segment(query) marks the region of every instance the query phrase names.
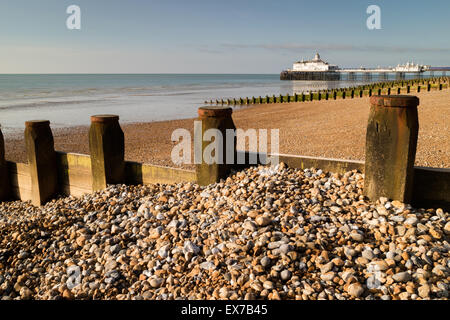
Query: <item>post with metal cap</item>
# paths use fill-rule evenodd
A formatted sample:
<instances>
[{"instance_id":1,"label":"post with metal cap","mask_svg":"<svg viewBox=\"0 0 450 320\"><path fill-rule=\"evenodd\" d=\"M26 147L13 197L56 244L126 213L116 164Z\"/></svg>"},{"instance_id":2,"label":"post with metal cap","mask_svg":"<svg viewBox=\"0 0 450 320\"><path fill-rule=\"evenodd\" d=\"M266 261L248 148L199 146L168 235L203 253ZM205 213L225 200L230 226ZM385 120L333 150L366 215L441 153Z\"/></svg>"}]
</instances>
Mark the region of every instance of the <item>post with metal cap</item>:
<instances>
[{"instance_id":1,"label":"post with metal cap","mask_svg":"<svg viewBox=\"0 0 450 320\"><path fill-rule=\"evenodd\" d=\"M1 125L0 127L0 201L2 201L10 199L11 193L11 189L9 176L9 172L7 166L7 164L5 158L5 153L4 140L3 135L1 129Z\"/></svg>"},{"instance_id":2,"label":"post with metal cap","mask_svg":"<svg viewBox=\"0 0 450 320\"><path fill-rule=\"evenodd\" d=\"M201 129L194 128L195 142L195 155L197 182L200 185L206 185L217 182L227 177L237 160L236 149L236 128L232 118L232 108L209 107L205 106L198 109L198 120L201 121ZM233 130L232 134L227 134L227 129ZM216 141L217 138L222 141Z\"/></svg>"},{"instance_id":3,"label":"post with metal cap","mask_svg":"<svg viewBox=\"0 0 450 320\"><path fill-rule=\"evenodd\" d=\"M58 180L56 156L54 145L54 141L49 121L45 120L37 120L35 121L29 121L25 122L25 130L24 135L27 155L31 179L31 196L32 204L36 206L41 206L51 199L58 191Z\"/></svg>"},{"instance_id":4,"label":"post with metal cap","mask_svg":"<svg viewBox=\"0 0 450 320\"><path fill-rule=\"evenodd\" d=\"M91 117L91 124L89 134L89 145L91 157L92 177L92 186L94 191L105 189L108 184L118 184L125 183L125 171L124 152L125 150L124 135L119 123L119 116L115 115L95 115Z\"/></svg>"},{"instance_id":5,"label":"post with metal cap","mask_svg":"<svg viewBox=\"0 0 450 320\"><path fill-rule=\"evenodd\" d=\"M374 96L370 98L371 103L366 138L364 195L374 201L383 196L393 200L398 200L407 203L411 203L413 184L414 163L415 159L419 124L417 108L420 100L414 96L401 95L397 96Z\"/></svg>"}]
</instances>

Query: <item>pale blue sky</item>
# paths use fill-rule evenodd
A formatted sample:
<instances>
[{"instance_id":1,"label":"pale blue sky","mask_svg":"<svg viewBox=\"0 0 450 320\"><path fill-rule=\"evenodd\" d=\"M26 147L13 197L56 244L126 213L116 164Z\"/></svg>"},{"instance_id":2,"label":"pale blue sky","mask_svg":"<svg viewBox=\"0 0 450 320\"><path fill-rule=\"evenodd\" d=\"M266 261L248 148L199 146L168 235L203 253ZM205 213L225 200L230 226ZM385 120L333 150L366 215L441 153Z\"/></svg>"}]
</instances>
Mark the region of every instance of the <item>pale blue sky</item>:
<instances>
[{"instance_id":1,"label":"pale blue sky","mask_svg":"<svg viewBox=\"0 0 450 320\"><path fill-rule=\"evenodd\" d=\"M388 65L395 65L410 60L435 66L450 66L450 1L432 0L389 1L385 0L308 1L222 0L145 1L141 0L0 0L0 73L205 73L277 73L291 65L294 60L311 57L318 50L325 60L343 67ZM78 31L66 29L66 8L71 4L80 5L82 14L82 29ZM367 30L366 25L366 9L371 3L381 6L382 30Z\"/></svg>"}]
</instances>

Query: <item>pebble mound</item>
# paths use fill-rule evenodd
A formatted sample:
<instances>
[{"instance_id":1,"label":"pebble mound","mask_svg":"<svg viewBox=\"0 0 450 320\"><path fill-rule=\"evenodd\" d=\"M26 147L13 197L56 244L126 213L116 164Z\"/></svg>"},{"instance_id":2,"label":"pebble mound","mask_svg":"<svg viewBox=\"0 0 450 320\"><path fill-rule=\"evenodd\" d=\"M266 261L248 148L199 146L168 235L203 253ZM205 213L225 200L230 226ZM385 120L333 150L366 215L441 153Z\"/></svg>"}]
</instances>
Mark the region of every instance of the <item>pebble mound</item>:
<instances>
[{"instance_id":1,"label":"pebble mound","mask_svg":"<svg viewBox=\"0 0 450 320\"><path fill-rule=\"evenodd\" d=\"M356 172L348 172L342 175L324 172L312 168L304 170L291 169L281 164L276 167L256 167L235 173L225 181L205 187L193 184L132 186L114 185L105 190L78 198L70 197L57 199L40 208L19 201L0 204L0 298L5 299L316 299L448 299L450 262L448 258L450 225L449 214L441 209L414 209L402 203L382 198L375 203L366 201L362 195L363 175Z\"/></svg>"}]
</instances>

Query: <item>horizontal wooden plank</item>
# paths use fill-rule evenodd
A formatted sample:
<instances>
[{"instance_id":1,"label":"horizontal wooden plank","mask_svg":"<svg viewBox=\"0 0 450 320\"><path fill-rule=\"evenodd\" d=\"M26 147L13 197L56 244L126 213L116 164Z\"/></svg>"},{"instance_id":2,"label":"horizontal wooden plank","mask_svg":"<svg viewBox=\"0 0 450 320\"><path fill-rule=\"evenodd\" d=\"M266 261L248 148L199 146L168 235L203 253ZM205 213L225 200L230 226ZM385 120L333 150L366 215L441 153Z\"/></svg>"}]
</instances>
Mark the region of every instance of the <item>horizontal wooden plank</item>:
<instances>
[{"instance_id":1,"label":"horizontal wooden plank","mask_svg":"<svg viewBox=\"0 0 450 320\"><path fill-rule=\"evenodd\" d=\"M15 187L13 187L11 188L12 192L12 195L14 199L19 199L23 201L27 201L31 200L31 190L27 190L22 188Z\"/></svg>"},{"instance_id":2,"label":"horizontal wooden plank","mask_svg":"<svg viewBox=\"0 0 450 320\"><path fill-rule=\"evenodd\" d=\"M168 184L172 183L189 182L196 181L196 175L195 171L191 170L187 170L154 165L144 164L134 162L130 162L126 161L126 172L127 182L133 184L167 183Z\"/></svg>"},{"instance_id":3,"label":"horizontal wooden plank","mask_svg":"<svg viewBox=\"0 0 450 320\"><path fill-rule=\"evenodd\" d=\"M31 200L31 190L32 186L31 182L31 178L28 164L22 163L7 162L8 168L10 175L10 181L13 199L19 199L23 201Z\"/></svg>"},{"instance_id":4,"label":"horizontal wooden plank","mask_svg":"<svg viewBox=\"0 0 450 320\"><path fill-rule=\"evenodd\" d=\"M66 153L58 151L56 154L57 154L57 161L59 166L70 169L75 169L81 171L85 171L90 172L91 170L91 160L89 155L80 154L72 153Z\"/></svg>"},{"instance_id":5,"label":"horizontal wooden plank","mask_svg":"<svg viewBox=\"0 0 450 320\"><path fill-rule=\"evenodd\" d=\"M61 190L62 193L68 195L79 197L85 194L89 194L92 193L92 188L81 188L76 186L70 185L62 185Z\"/></svg>"},{"instance_id":6,"label":"horizontal wooden plank","mask_svg":"<svg viewBox=\"0 0 450 320\"><path fill-rule=\"evenodd\" d=\"M68 185L83 188L91 189L92 187L92 174L89 172L75 170L69 169L70 170L64 169L60 169L58 173L59 180L61 185Z\"/></svg>"},{"instance_id":7,"label":"horizontal wooden plank","mask_svg":"<svg viewBox=\"0 0 450 320\"><path fill-rule=\"evenodd\" d=\"M290 167L303 169L310 168L319 168L323 170L338 173L344 173L348 171L357 170L363 173L364 169L364 161L348 160L318 157L300 156L281 154L277 155L270 155L273 156L278 156L280 162L284 162Z\"/></svg>"}]
</instances>

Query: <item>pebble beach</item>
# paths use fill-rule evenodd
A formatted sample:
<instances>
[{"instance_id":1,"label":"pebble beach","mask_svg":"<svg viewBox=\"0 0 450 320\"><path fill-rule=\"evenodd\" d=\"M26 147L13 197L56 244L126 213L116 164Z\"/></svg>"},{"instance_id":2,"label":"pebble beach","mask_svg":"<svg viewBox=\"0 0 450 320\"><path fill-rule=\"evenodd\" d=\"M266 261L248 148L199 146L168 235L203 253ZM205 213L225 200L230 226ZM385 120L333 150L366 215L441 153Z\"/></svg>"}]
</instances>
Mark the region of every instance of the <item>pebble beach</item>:
<instances>
[{"instance_id":1,"label":"pebble beach","mask_svg":"<svg viewBox=\"0 0 450 320\"><path fill-rule=\"evenodd\" d=\"M449 252L450 215L442 209L413 208L400 202L381 198L376 202L368 202L363 195L364 175L355 171L339 174L323 171L319 168L293 169L282 163L275 167L254 167L235 173L224 181L204 187L192 183L167 185L162 184L139 186L113 185L102 191L80 197L60 197L39 208L20 201L0 203L0 298L5 299L94 299L143 300L202 299L365 300L413 300L448 299L450 269ZM369 102L368 98L361 99L266 105L235 109L233 115L236 126L242 128L280 128L280 152L284 153L363 160L365 133ZM450 167L450 132L448 128L450 91L420 93L419 117L420 127L416 165ZM193 119L122 125L126 139L126 159L171 166L170 153L174 143L170 141L170 133L177 128L193 129ZM88 154L87 126L54 130L56 150ZM25 161L23 140L19 137L6 137L6 156L8 160Z\"/></svg>"},{"instance_id":2,"label":"pebble beach","mask_svg":"<svg viewBox=\"0 0 450 320\"><path fill-rule=\"evenodd\" d=\"M132 186L114 185L103 191L77 198L71 197L56 199L39 208L23 202L0 203L0 296L4 299L287 299L311 300L332 299L396 300L448 299L450 262L448 258L450 226L450 215L441 209L414 209L402 203L381 198L375 203L366 202L362 194L363 174L350 171L342 175L325 172L319 169L289 169L282 163L275 167L256 167L235 173L224 181L204 187L193 184Z\"/></svg>"}]
</instances>

